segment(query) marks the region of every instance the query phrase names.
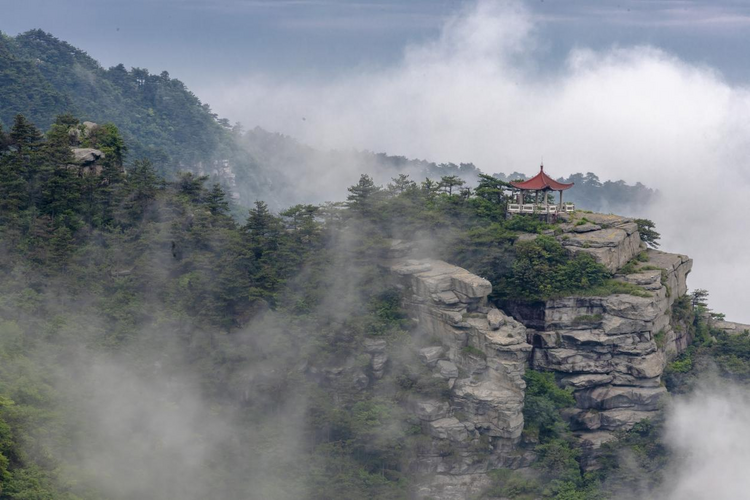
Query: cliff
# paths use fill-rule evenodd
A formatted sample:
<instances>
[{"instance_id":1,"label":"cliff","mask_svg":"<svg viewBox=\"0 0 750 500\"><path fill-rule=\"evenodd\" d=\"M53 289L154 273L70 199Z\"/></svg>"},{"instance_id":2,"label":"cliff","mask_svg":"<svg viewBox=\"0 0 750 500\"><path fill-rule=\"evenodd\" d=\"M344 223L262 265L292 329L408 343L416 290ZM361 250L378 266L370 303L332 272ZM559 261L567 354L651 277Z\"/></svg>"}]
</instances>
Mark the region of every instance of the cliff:
<instances>
[{"instance_id":1,"label":"cliff","mask_svg":"<svg viewBox=\"0 0 750 500\"><path fill-rule=\"evenodd\" d=\"M677 298L687 293L686 279L692 267L692 260L683 255L645 249L640 240L636 224L630 219L611 215L583 214L588 221L583 224L575 221L563 226L564 233L557 238L572 251L586 251L616 274L630 262L627 273L617 274L617 279L638 286L638 295L618 294L604 296L566 297L533 304L508 302L507 307L513 316L530 328L529 339L534 347L529 364L534 369L554 372L559 384L572 390L576 400L576 408L565 413L585 450L593 452L604 442L614 439L613 431L628 430L641 420L653 417L663 404L663 399L667 392L661 380L667 361L686 349L691 340L686 329L672 321L671 307ZM583 455L583 468L595 467L595 452Z\"/></svg>"},{"instance_id":2,"label":"cliff","mask_svg":"<svg viewBox=\"0 0 750 500\"><path fill-rule=\"evenodd\" d=\"M419 490L420 497L465 498L468 491L479 491L484 484L482 473L492 468L507 467L515 468L528 465L534 457L518 448L523 426L523 406L525 383L522 378L531 349L527 339L527 330L522 324L488 304L487 297L492 289L490 282L461 268L436 260L415 260L402 258L389 261L386 266L408 290L406 304L419 324L419 332L427 337L432 344L420 349L419 358L437 377L446 380L450 395L445 400L413 398L409 404L431 441L421 450L414 466L414 472L430 477Z\"/></svg>"},{"instance_id":3,"label":"cliff","mask_svg":"<svg viewBox=\"0 0 750 500\"><path fill-rule=\"evenodd\" d=\"M488 302L492 284L465 270L441 261L400 257L385 264L407 291L406 307L419 323L419 331L435 344L420 349L420 359L438 377L446 380L450 391L447 400L416 399L409 402L430 441L414 464L417 472L431 475L420 490L421 496L445 499L466 498L467 492L478 491L487 481L484 472L497 467L517 468L528 466L535 458L520 442L523 429L524 373L525 368L553 372L559 385L572 391L577 405L564 413L584 450L582 464L585 469L596 468L596 451L602 443L615 439L614 431L628 430L639 421L652 417L660 410L667 392L660 379L668 360L684 350L691 341L685 328L673 321L671 309L676 299L687 292L686 279L693 261L684 255L645 249L633 220L610 215L586 214L561 225L555 236L569 250L587 252L615 274L617 279L634 285L632 294L565 297L534 303L507 301L501 305L505 313Z\"/></svg>"}]
</instances>

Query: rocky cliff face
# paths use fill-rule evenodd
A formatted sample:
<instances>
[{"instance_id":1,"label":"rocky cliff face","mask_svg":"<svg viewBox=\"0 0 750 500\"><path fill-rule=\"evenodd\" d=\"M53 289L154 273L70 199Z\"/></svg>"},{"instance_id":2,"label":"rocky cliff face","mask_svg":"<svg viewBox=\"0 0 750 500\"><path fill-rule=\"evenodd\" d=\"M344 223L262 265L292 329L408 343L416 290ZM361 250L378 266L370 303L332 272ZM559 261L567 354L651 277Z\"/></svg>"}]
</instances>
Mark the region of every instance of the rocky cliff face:
<instances>
[{"instance_id":1,"label":"rocky cliff face","mask_svg":"<svg viewBox=\"0 0 750 500\"><path fill-rule=\"evenodd\" d=\"M526 367L555 373L559 384L572 390L577 406L566 414L584 450L583 467L596 468L596 451L602 443L614 439L614 431L625 430L660 410L666 391L660 380L667 360L684 350L690 341L685 330L672 323L671 308L676 298L687 293L686 278L693 264L687 256L645 249L632 219L585 213L587 221L570 220L555 237L571 251L586 251L614 273L630 262L628 273L616 277L640 288L638 295L625 294L561 298L538 303L503 303L507 314L487 303L491 283L460 268L438 260L398 258L385 264L405 289L406 305L419 324L419 329L433 344L421 349L418 356L435 377L445 380L450 392L446 399L412 399L410 405L430 440L416 459L415 472L429 475L419 493L424 498L454 499L467 498L487 484L486 470L501 467L526 467L535 458L520 446L525 383L521 377Z\"/></svg>"},{"instance_id":2,"label":"rocky cliff face","mask_svg":"<svg viewBox=\"0 0 750 500\"><path fill-rule=\"evenodd\" d=\"M606 266L609 271L614 273L641 251L641 241L637 225L633 219L611 215L591 213L576 213L569 222L560 226L563 231L563 235L559 237L559 242L571 252L582 252L589 253L599 262Z\"/></svg>"},{"instance_id":3,"label":"rocky cliff face","mask_svg":"<svg viewBox=\"0 0 750 500\"><path fill-rule=\"evenodd\" d=\"M489 282L461 268L436 260L395 259L386 265L408 290L407 306L419 324L419 329L433 344L420 349L419 358L432 372L434 377L445 379L450 395L445 399L412 399L410 405L430 440L420 453L414 466L415 472L429 475L430 479L420 490L420 497L467 499L468 492L480 489L486 477L481 474L492 468L526 466L534 457L517 449L523 427L524 373L531 348L527 341L527 329L521 324L497 309L488 307L487 298L492 289Z\"/></svg>"},{"instance_id":4,"label":"rocky cliff face","mask_svg":"<svg viewBox=\"0 0 750 500\"><path fill-rule=\"evenodd\" d=\"M643 296L621 294L587 297L567 297L534 304L508 303L507 308L514 317L529 327L529 340L533 346L530 364L533 369L555 372L560 385L572 388L577 408L566 414L572 427L578 434L585 448L596 449L604 442L613 438L612 431L627 430L643 419L653 417L660 407L666 391L660 381L667 360L686 349L691 340L685 330L671 322L671 307L676 298L687 293L686 278L692 267L692 260L685 256L641 248L639 237L634 223L628 219L607 216L610 227L587 225L587 230L572 237L560 236L563 242L572 240L579 244L583 235L591 242L612 242L608 246L574 247L592 254L596 259L615 271L619 269L637 254L645 250L646 260L633 265L634 271L616 278L640 287ZM599 220L598 214L586 214L587 218ZM572 225L570 229L584 227Z\"/></svg>"}]
</instances>

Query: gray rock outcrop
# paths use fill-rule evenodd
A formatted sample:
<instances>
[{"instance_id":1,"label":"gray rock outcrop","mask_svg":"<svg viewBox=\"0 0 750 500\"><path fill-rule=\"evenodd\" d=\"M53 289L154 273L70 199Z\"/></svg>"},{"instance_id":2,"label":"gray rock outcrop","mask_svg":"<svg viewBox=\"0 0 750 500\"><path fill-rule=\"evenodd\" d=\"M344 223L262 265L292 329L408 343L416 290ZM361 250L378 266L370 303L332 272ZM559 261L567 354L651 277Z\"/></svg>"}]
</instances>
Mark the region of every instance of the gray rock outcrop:
<instances>
[{"instance_id":1,"label":"gray rock outcrop","mask_svg":"<svg viewBox=\"0 0 750 500\"><path fill-rule=\"evenodd\" d=\"M461 268L436 260L417 260L402 258L392 260L385 264L407 290L407 308L418 322L420 332L440 343L419 349L416 355L434 375L446 381L449 395L446 400L415 398L410 403L413 412L422 423L423 433L430 436L430 442L420 453L414 465L415 471L437 478L418 488L418 496L445 499L466 497L453 495L466 490L457 486L463 485L470 489L486 480L485 472L491 468L527 466L534 456L520 452L517 447L523 428L523 407L525 383L522 378L531 348L527 341L527 330L522 324L494 308L487 307L487 297L493 289L488 281Z\"/></svg>"},{"instance_id":2,"label":"gray rock outcrop","mask_svg":"<svg viewBox=\"0 0 750 500\"><path fill-rule=\"evenodd\" d=\"M73 157L75 163L67 166L68 169L78 171L80 175L88 175L92 174L96 175L100 175L102 171L102 167L98 162L106 157L105 153L97 149L91 148L71 148L71 150Z\"/></svg>"},{"instance_id":3,"label":"gray rock outcrop","mask_svg":"<svg viewBox=\"0 0 750 500\"><path fill-rule=\"evenodd\" d=\"M641 242L637 224L632 219L618 216L592 213L582 213L574 218L570 223L561 225L564 233L557 238L563 246L573 252L583 252L591 254L595 259L604 265L612 272L617 271L641 251Z\"/></svg>"},{"instance_id":4,"label":"gray rock outcrop","mask_svg":"<svg viewBox=\"0 0 750 500\"><path fill-rule=\"evenodd\" d=\"M75 162L80 165L88 165L102 159L106 156L102 151L92 148L73 148L72 151L74 158Z\"/></svg>"},{"instance_id":5,"label":"gray rock outcrop","mask_svg":"<svg viewBox=\"0 0 750 500\"><path fill-rule=\"evenodd\" d=\"M566 413L571 425L588 446L595 448L605 432L629 429L639 421L654 416L659 409L666 390L661 384L661 376L667 360L686 349L690 341L685 330L673 326L671 319L671 307L677 297L687 293L686 278L692 267L692 260L683 255L647 250L648 261L637 266L635 273L616 278L641 287L643 296L617 294L606 296L560 298L532 305L509 303L508 307L514 317L530 327L529 340L534 347L531 359L533 369L556 372L560 385L571 388L576 400L576 409ZM590 433L596 433L596 440L585 437ZM621 244L630 245L624 238ZM615 255L624 254L616 250Z\"/></svg>"},{"instance_id":6,"label":"gray rock outcrop","mask_svg":"<svg viewBox=\"0 0 750 500\"><path fill-rule=\"evenodd\" d=\"M740 334L747 331L750 331L750 325L739 323L721 320L722 321L714 321L713 326L724 331L729 334L732 335Z\"/></svg>"}]
</instances>

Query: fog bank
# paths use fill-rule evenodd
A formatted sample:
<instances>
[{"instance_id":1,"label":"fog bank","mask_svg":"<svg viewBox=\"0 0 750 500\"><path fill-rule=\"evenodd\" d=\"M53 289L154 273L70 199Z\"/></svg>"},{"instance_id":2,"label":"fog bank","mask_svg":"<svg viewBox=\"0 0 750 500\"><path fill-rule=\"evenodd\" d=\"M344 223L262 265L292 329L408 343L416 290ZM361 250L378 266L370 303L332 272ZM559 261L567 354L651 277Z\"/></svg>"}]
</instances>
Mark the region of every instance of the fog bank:
<instances>
[{"instance_id":1,"label":"fog bank","mask_svg":"<svg viewBox=\"0 0 750 500\"><path fill-rule=\"evenodd\" d=\"M724 384L704 387L686 397L678 398L668 418L666 440L676 455L664 489L655 497L673 500L733 499L746 498L750 486L750 477L747 473L747 465L750 461L750 394L741 388Z\"/></svg>"},{"instance_id":2,"label":"fog bank","mask_svg":"<svg viewBox=\"0 0 750 500\"><path fill-rule=\"evenodd\" d=\"M643 208L643 214L656 220L666 250L687 253L697 261L690 285L711 290L713 306L735 320L750 321L741 283L750 280L750 268L742 254L749 237L742 225L744 195L750 187L750 171L744 166L750 150L747 134L750 117L750 95L746 87L730 85L712 68L690 65L653 46L616 47L600 52L581 47L569 53L562 70L551 71L539 66L546 49L540 44L539 26L521 2L487 0L471 5L445 21L440 37L426 43L405 47L401 62L391 67L357 68L349 74L338 74L325 81L275 80L263 74L250 74L242 81L205 89L201 93L222 115L290 135L318 148L360 148L443 162L472 162L486 172L534 172L543 156L549 171L556 175L593 171L603 179L640 181L663 192L661 205Z\"/></svg>"}]
</instances>

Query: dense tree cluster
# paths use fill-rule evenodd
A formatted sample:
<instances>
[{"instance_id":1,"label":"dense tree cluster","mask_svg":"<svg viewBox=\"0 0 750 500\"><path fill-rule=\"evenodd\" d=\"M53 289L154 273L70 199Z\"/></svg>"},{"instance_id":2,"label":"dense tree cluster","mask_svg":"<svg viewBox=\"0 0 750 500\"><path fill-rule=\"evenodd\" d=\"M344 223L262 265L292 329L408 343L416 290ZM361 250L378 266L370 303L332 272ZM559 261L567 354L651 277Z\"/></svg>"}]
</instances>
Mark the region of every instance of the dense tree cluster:
<instances>
[{"instance_id":1,"label":"dense tree cluster","mask_svg":"<svg viewBox=\"0 0 750 500\"><path fill-rule=\"evenodd\" d=\"M384 188L364 174L343 203L294 205L276 214L260 200L241 216L222 188L202 176L184 172L164 181L149 161L126 162L129 146L112 123L88 129L71 115L60 115L44 134L23 116L16 116L10 129L0 133L0 498L246 498L248 490L269 498L409 498L412 457L425 445L425 437L403 404L413 393L445 398L445 388L413 357L422 340L401 308L401 294L376 263L389 252L391 239L409 239L427 254L456 263L490 279L498 299L535 300L567 293L585 293L609 283L609 272L585 255L572 256L549 235L555 227L529 217L506 219L507 183L483 174L473 190L451 175L417 182L402 174ZM566 498L597 498L602 476L582 477L560 410L573 404L570 394L558 388L551 376L529 371L525 442L538 453L537 478L531 481L499 471L494 492ZM188 415L200 424L189 427L190 442L211 443L193 462L179 462L185 451L160 441L139 456L139 443L162 439L148 426L159 425L157 415ZM392 361L385 375L363 390L362 377L341 375L371 371L365 344L385 339ZM126 488L105 459L92 477L90 460L103 450L131 463L129 474L140 479ZM740 373L745 361L746 341L727 339L715 347L725 367ZM93 147L106 153L99 173L86 172L72 159L71 146ZM117 409L107 419L133 406L141 410L123 428L127 439L114 440L118 427L101 415L110 403ZM695 328L695 311L705 307L705 296L697 294L692 303L676 303L674 312ZM533 233L536 238L518 241L520 233ZM185 393L185 380L195 384L194 392ZM181 463L179 472L161 465Z\"/></svg>"}]
</instances>

